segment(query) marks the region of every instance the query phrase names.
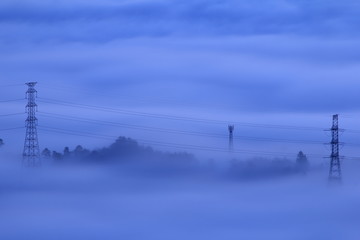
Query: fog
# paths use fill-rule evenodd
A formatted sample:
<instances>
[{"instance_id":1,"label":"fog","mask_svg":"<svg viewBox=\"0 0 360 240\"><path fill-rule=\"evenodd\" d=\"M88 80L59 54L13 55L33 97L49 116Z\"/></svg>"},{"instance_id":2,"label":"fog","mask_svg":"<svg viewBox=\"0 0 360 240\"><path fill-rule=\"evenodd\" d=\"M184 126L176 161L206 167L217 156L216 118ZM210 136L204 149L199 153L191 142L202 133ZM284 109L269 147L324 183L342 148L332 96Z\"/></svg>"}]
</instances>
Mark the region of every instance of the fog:
<instances>
[{"instance_id":1,"label":"fog","mask_svg":"<svg viewBox=\"0 0 360 240\"><path fill-rule=\"evenodd\" d=\"M171 239L314 239L318 240L325 239L358 239L360 219L360 183L360 178L357 173L360 165L357 161L347 161L343 163L344 179L342 185L329 185L327 181L328 166L314 163L307 174L295 172L277 172L268 164L275 159L250 160L242 161L242 169L248 169L246 162L259 162L252 167L251 177L233 177L228 168L220 167L216 162L212 164L202 161L192 162L191 167L185 168L170 166L159 169L152 164L115 163L107 164L56 164L46 161L41 168L31 169L20 167L18 159L2 156L0 171L1 211L0 222L1 228L0 239ZM268 166L261 170L262 166L261 162L267 162ZM264 174L264 169L271 172L274 174Z\"/></svg>"},{"instance_id":2,"label":"fog","mask_svg":"<svg viewBox=\"0 0 360 240\"><path fill-rule=\"evenodd\" d=\"M353 0L338 1L262 0L191 0L0 0L0 114L1 120L0 137L4 143L0 150L0 240L44 239L157 240L264 240L359 240L360 212L360 161L358 156L359 128L360 49L359 28L360 4ZM23 168L19 155L23 148L25 128L25 82L36 82L38 137L43 159L41 168ZM332 127L332 114L339 114L340 155L346 157L342 162L342 184L328 184L330 147L323 144L338 141L327 130ZM229 155L228 124L234 125L234 151ZM296 155L300 150L308 156L308 164L300 165ZM138 141L121 137L114 143L117 136L128 136Z\"/></svg>"}]
</instances>

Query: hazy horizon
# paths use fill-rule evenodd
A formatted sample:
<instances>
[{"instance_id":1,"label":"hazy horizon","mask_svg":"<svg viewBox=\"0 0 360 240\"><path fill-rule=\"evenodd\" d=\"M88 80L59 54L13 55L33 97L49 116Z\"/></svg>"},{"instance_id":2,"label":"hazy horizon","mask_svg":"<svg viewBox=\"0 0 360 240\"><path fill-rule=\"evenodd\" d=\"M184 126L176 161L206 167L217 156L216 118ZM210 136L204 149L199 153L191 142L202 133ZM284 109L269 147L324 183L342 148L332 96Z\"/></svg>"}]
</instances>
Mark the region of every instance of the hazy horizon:
<instances>
[{"instance_id":1,"label":"hazy horizon","mask_svg":"<svg viewBox=\"0 0 360 240\"><path fill-rule=\"evenodd\" d=\"M353 0L336 1L330 0L241 0L0 0L0 140L0 177L1 239L132 239L136 240L231 239L263 239L358 240L359 212L360 125L359 88L360 35L358 31L360 4ZM37 149L34 133L27 134L25 165L22 165L27 115L25 94L28 82L36 82L37 128L40 153L47 148L42 157L42 167L32 169L32 150ZM342 171L341 185L328 184L331 154L334 162L338 159L337 147L339 147L339 164L332 162L336 173L340 164ZM229 142L228 125L234 125L233 150ZM335 113L339 116L339 140L336 126L331 130Z\"/></svg>"}]
</instances>

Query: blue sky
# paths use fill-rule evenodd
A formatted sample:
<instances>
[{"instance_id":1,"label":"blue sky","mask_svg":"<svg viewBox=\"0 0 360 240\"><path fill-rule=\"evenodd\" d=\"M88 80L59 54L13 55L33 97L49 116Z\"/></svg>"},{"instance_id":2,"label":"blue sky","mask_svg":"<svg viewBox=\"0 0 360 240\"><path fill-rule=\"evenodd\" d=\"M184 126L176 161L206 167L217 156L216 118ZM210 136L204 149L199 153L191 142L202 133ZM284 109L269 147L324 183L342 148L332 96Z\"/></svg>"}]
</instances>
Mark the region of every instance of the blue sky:
<instances>
[{"instance_id":1,"label":"blue sky","mask_svg":"<svg viewBox=\"0 0 360 240\"><path fill-rule=\"evenodd\" d=\"M360 4L355 1L307 1L265 0L179 1L175 0L161 1L150 0L138 1L69 1L12 1L2 0L0 4L0 62L1 100L23 98L25 86L7 86L37 80L40 97L85 104L112 107L142 112L211 119L232 122L302 126L321 128L330 127L332 114L339 113L342 127L348 129L360 129L357 123L360 117L358 103L360 46L358 32ZM43 112L140 125L154 128L159 127L184 131L195 131L226 135L226 126L124 115L39 103L39 110ZM226 139L211 139L197 136L179 135L87 124L43 117L39 116L40 125L80 131L89 131L107 135L124 135L135 138L174 143L226 147ZM327 142L330 137L322 131L300 131L236 126L236 135L249 137L272 138ZM237 149L296 153L298 150L328 156L329 150L321 144L313 145L248 141L244 138L235 144ZM74 146L78 142L90 148L106 145L110 140L51 134L40 132L40 145L60 150L66 145ZM2 132L9 151L21 150L24 135L21 130L14 132ZM1 103L1 114L23 111L25 102ZM1 119L3 128L23 126L24 115ZM342 137L345 142L354 144L359 140L359 136L345 132ZM357 156L356 147L346 146L343 154Z\"/></svg>"}]
</instances>

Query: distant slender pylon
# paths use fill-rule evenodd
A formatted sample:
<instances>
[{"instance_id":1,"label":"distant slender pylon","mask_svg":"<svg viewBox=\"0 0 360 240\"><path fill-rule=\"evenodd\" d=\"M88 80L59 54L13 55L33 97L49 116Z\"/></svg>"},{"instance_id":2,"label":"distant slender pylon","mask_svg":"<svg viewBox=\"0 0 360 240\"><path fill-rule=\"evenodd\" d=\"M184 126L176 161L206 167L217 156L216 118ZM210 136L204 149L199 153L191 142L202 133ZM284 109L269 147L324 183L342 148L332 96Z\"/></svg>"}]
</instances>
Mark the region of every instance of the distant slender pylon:
<instances>
[{"instance_id":1,"label":"distant slender pylon","mask_svg":"<svg viewBox=\"0 0 360 240\"><path fill-rule=\"evenodd\" d=\"M23 165L29 167L35 167L41 164L39 147L37 131L37 126L38 122L36 117L37 105L35 101L37 96L37 92L34 87L38 83L34 82L25 83L29 87L26 93L26 97L28 100L26 107L26 111L28 114L26 121L26 131L24 148L23 153Z\"/></svg>"},{"instance_id":2,"label":"distant slender pylon","mask_svg":"<svg viewBox=\"0 0 360 240\"><path fill-rule=\"evenodd\" d=\"M229 151L230 153L233 152L234 148L233 150L234 146L233 139L234 125L230 125L228 126L229 134Z\"/></svg>"},{"instance_id":3,"label":"distant slender pylon","mask_svg":"<svg viewBox=\"0 0 360 240\"><path fill-rule=\"evenodd\" d=\"M342 177L341 170L340 160L339 151L339 130L338 119L338 115L336 114L337 115L333 115L333 124L331 129L332 135L331 148L332 150L330 158L330 163L329 180L332 181L338 181L340 182Z\"/></svg>"}]
</instances>

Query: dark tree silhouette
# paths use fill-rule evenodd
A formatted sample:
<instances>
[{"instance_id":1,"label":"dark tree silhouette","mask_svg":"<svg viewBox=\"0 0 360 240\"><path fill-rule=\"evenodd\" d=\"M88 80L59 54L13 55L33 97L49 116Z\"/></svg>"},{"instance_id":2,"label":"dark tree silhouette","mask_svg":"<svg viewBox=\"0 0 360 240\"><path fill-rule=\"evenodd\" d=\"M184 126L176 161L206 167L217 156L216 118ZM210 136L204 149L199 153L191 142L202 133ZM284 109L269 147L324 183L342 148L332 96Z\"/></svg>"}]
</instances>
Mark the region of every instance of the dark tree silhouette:
<instances>
[{"instance_id":1,"label":"dark tree silhouette","mask_svg":"<svg viewBox=\"0 0 360 240\"><path fill-rule=\"evenodd\" d=\"M85 149L80 145L78 145L75 149L74 151L75 153L79 153L83 151Z\"/></svg>"},{"instance_id":2,"label":"dark tree silhouette","mask_svg":"<svg viewBox=\"0 0 360 240\"><path fill-rule=\"evenodd\" d=\"M63 159L63 155L62 154L55 151L52 152L52 157L55 161L59 161Z\"/></svg>"},{"instance_id":3,"label":"dark tree silhouette","mask_svg":"<svg viewBox=\"0 0 360 240\"><path fill-rule=\"evenodd\" d=\"M160 170L164 168L177 170L186 170L192 167L196 161L194 156L185 152L169 153L158 151L154 151L151 147L139 145L135 140L123 137L119 137L114 143L107 147L91 151L84 148L80 145L76 146L72 152L69 147L65 147L63 153L52 151L52 159L58 163L62 163L66 164L73 163L101 163L112 164L137 163L137 166L147 166L147 169L155 169ZM50 150L43 151L43 154L50 155Z\"/></svg>"},{"instance_id":4,"label":"dark tree silhouette","mask_svg":"<svg viewBox=\"0 0 360 240\"><path fill-rule=\"evenodd\" d=\"M89 156L90 152L89 150L85 149L80 145L78 145L73 152L73 156L76 158L81 159L87 158Z\"/></svg>"},{"instance_id":5,"label":"dark tree silhouette","mask_svg":"<svg viewBox=\"0 0 360 240\"><path fill-rule=\"evenodd\" d=\"M305 173L307 172L309 164L307 157L302 151L300 151L297 156L297 158L296 162L297 168L300 172Z\"/></svg>"},{"instance_id":6,"label":"dark tree silhouette","mask_svg":"<svg viewBox=\"0 0 360 240\"><path fill-rule=\"evenodd\" d=\"M66 158L70 157L71 153L70 152L69 147L65 147L64 150L63 157Z\"/></svg>"},{"instance_id":7,"label":"dark tree silhouette","mask_svg":"<svg viewBox=\"0 0 360 240\"><path fill-rule=\"evenodd\" d=\"M42 152L41 154L43 158L47 158L47 159L51 158L51 151L47 148L45 148Z\"/></svg>"}]
</instances>

